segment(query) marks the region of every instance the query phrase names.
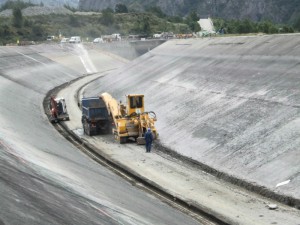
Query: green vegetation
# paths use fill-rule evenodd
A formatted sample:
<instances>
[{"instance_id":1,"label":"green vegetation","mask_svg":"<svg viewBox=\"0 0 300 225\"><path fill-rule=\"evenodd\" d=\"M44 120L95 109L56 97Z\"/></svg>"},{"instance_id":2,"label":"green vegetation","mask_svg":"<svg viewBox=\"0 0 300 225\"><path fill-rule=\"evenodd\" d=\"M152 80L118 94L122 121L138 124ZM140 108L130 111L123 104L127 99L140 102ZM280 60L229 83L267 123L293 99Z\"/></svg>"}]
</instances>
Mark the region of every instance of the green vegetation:
<instances>
[{"instance_id":1,"label":"green vegetation","mask_svg":"<svg viewBox=\"0 0 300 225\"><path fill-rule=\"evenodd\" d=\"M300 32L300 14L297 19L296 19L294 23L294 27L296 30Z\"/></svg>"},{"instance_id":2,"label":"green vegetation","mask_svg":"<svg viewBox=\"0 0 300 225\"><path fill-rule=\"evenodd\" d=\"M168 15L164 14L160 7L154 6L152 7L146 8L146 12L153 14L160 18L166 18L167 16Z\"/></svg>"},{"instance_id":3,"label":"green vegetation","mask_svg":"<svg viewBox=\"0 0 300 225\"><path fill-rule=\"evenodd\" d=\"M30 2L24 2L19 0L17 1L9 1L11 0L8 1L1 6L0 11L2 11L8 9L12 9L17 8L22 9L32 6L36 6L29 1Z\"/></svg>"},{"instance_id":4,"label":"green vegetation","mask_svg":"<svg viewBox=\"0 0 300 225\"><path fill-rule=\"evenodd\" d=\"M76 8L72 7L69 5L64 5L65 8L73 12L76 12L78 10ZM41 2L41 4L42 4L42 3Z\"/></svg>"},{"instance_id":5,"label":"green vegetation","mask_svg":"<svg viewBox=\"0 0 300 225\"><path fill-rule=\"evenodd\" d=\"M193 11L185 18L177 16L172 17L165 15L159 7L151 7L147 9L145 13L129 12L126 6L122 4L117 4L114 10L108 8L100 12L92 14L71 14L67 15L57 14L33 16L28 17L23 15L21 9L34 5L30 3L26 3L19 1L9 1L1 7L1 10L12 9L13 13L13 17L0 17L0 45L4 45L10 43L16 44L18 40L23 41L45 41L47 36L63 36L68 37L77 35L81 36L83 40L91 40L102 35L115 33L119 33L123 36L131 35L140 35L146 37L152 37L153 33L170 32L184 34L200 31L200 27L197 22L199 19L198 15ZM233 34L239 34L256 33L260 32L269 34L278 33L291 33L300 30L300 16L294 20L293 27L285 24L282 25L274 24L269 21L255 22L248 20L232 20L214 19L213 21L217 31L219 30L224 33ZM66 6L67 9L76 10Z\"/></svg>"},{"instance_id":6,"label":"green vegetation","mask_svg":"<svg viewBox=\"0 0 300 225\"><path fill-rule=\"evenodd\" d=\"M126 5L122 4L118 3L120 4L116 4L115 8L115 12L118 13L128 13L128 10Z\"/></svg>"},{"instance_id":7,"label":"green vegetation","mask_svg":"<svg viewBox=\"0 0 300 225\"><path fill-rule=\"evenodd\" d=\"M118 13L109 8L104 10L100 13L96 13L91 15L72 14L66 15L57 14L33 16L28 17L22 15L21 7L22 8L26 7L19 1L14 4L10 3L5 5L5 9L9 8L13 9L13 16L8 18L0 17L0 45L15 44L19 41L45 41L48 36L63 36L68 37L77 35L81 36L83 40L91 40L102 35L115 33L119 33L126 36L131 34L138 35L142 35L146 37L152 37L153 33L167 32L171 31L175 33L189 32L193 31L185 24L169 22L166 19L160 18L150 13L126 13L126 9L122 4L118 4L115 9ZM32 6L31 3L25 6Z\"/></svg>"},{"instance_id":8,"label":"green vegetation","mask_svg":"<svg viewBox=\"0 0 300 225\"><path fill-rule=\"evenodd\" d=\"M293 33L295 29L291 26L287 25L274 24L270 21L254 22L247 19L243 20L232 20L214 19L213 22L215 27L217 31L223 31L224 33L233 34L237 34L258 33L264 33L268 34L283 33Z\"/></svg>"},{"instance_id":9,"label":"green vegetation","mask_svg":"<svg viewBox=\"0 0 300 225\"><path fill-rule=\"evenodd\" d=\"M198 22L200 18L198 16L195 11L192 11L187 17L185 21L185 22L190 28L193 32L197 32L201 30L200 26Z\"/></svg>"},{"instance_id":10,"label":"green vegetation","mask_svg":"<svg viewBox=\"0 0 300 225\"><path fill-rule=\"evenodd\" d=\"M183 31L190 31L187 25L172 23L147 13L134 13L118 14L107 11L101 13L90 15L78 15L74 14L68 15L43 15L27 17L23 16L17 9L12 18L0 18L0 45L4 45L10 43L17 43L17 40L32 41L45 41L48 36L57 36L61 35L67 37L78 35L82 37L84 41L87 38L91 40L102 35L117 33L124 35L137 34L147 36L153 36L151 34L166 31L171 31L179 33Z\"/></svg>"},{"instance_id":11,"label":"green vegetation","mask_svg":"<svg viewBox=\"0 0 300 225\"><path fill-rule=\"evenodd\" d=\"M23 19L22 12L20 8L14 8L13 11L13 26L17 28L21 28L23 25Z\"/></svg>"}]
</instances>

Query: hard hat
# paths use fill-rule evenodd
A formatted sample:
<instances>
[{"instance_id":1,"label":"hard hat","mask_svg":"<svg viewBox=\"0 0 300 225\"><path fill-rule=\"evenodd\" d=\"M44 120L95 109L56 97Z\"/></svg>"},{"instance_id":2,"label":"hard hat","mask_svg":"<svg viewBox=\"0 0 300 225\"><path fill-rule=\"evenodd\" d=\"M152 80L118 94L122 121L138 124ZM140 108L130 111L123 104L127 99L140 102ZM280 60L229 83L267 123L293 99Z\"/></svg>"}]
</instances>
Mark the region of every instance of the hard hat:
<instances>
[{"instance_id":1,"label":"hard hat","mask_svg":"<svg viewBox=\"0 0 300 225\"><path fill-rule=\"evenodd\" d=\"M148 127L148 131L151 131L150 127L149 129Z\"/></svg>"}]
</instances>

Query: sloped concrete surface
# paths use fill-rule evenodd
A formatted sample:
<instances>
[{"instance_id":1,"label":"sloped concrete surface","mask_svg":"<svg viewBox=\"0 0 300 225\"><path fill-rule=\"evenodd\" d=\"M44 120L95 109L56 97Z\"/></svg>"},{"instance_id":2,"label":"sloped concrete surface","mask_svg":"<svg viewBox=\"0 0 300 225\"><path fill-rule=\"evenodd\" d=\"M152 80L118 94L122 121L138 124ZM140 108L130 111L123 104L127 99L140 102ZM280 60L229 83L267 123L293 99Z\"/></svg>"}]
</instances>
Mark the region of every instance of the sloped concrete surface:
<instances>
[{"instance_id":1,"label":"sloped concrete surface","mask_svg":"<svg viewBox=\"0 0 300 225\"><path fill-rule=\"evenodd\" d=\"M160 134L160 140L161 144L183 155L241 179L255 184L264 186L275 192L300 199L300 167L299 160L300 134L300 34L287 35L240 37L230 37L189 40L171 40L121 68L120 70L102 78L88 87L84 95L89 96L98 94L102 92L109 92L118 99L125 100L125 94L134 93L143 93L146 97L146 110L154 110L158 116L157 128ZM277 185L285 181L290 181L284 185Z\"/></svg>"},{"instance_id":2,"label":"sloped concrete surface","mask_svg":"<svg viewBox=\"0 0 300 225\"><path fill-rule=\"evenodd\" d=\"M63 138L52 130L43 114L40 104L43 97L49 89L87 73L95 71L103 71L100 78L89 85L81 93L86 96L96 95L104 91L109 92L118 99L126 100L124 94L135 93L143 93L146 97L146 110L154 110L158 116L157 128L160 134L160 143L171 150L239 178L267 187L275 192L299 198L299 94L299 35L219 38L190 40L172 40L117 70L118 64L114 65L107 55L100 57L94 49L91 54L78 53L78 48L72 50L56 46L49 50L44 46L34 46L34 52L28 48L1 48L1 99L1 104L7 106L0 109L0 120L3 125L0 130L1 200L0 222L35 224L55 222L60 223L96 224L100 221L109 223L113 221L104 214L99 214L99 210L107 209L106 213L127 223L137 223L153 224L173 222L177 212L160 203L155 206L156 201L150 196L145 197L142 193L138 192L144 207L151 208L150 212L142 211L140 202L133 200L134 210L127 201L137 189L125 185L126 191L118 185L119 179L114 177L109 190L99 191L98 187L103 187L111 181L104 171L77 152L76 148L66 143ZM125 154L123 159L126 165L152 179L158 181L166 188L170 185L178 190L181 198L193 198L214 210L223 210L223 215L228 215L234 224L263 224L276 223L297 224L300 211L278 204L280 210L270 211L267 207L268 200L262 200L223 183L210 176L200 173L168 158L168 163L164 166L165 161L158 155L159 151L155 148L153 154L145 155L143 147L112 145L109 140L100 138L100 142L112 159L118 160L118 154ZM80 136L80 121L73 118L81 115L77 110L69 123ZM179 215L179 219L175 219L178 224L195 223L184 215ZM113 213L120 197L124 198L122 205L121 215ZM71 101L77 100L73 93L69 92L64 96ZM176 172L178 180L170 182L166 178ZM117 196L111 191L116 185L121 196ZM98 144L98 137L90 138L92 144ZM202 183L197 180L199 176L203 177ZM168 175L164 177L160 176L163 172ZM217 198L217 193L225 198ZM55 61L66 67L56 65ZM42 198L50 194L51 198ZM99 64L94 62L103 59ZM131 155L136 156L133 161ZM134 217L138 220L130 221ZM230 208L228 202L234 207ZM35 210L42 206L41 210Z\"/></svg>"},{"instance_id":3,"label":"sloped concrete surface","mask_svg":"<svg viewBox=\"0 0 300 225\"><path fill-rule=\"evenodd\" d=\"M73 120L62 123L65 127L79 137L83 142L93 146L93 149L108 160L125 169L136 176L146 181L150 184L170 194L176 202L179 200L183 201L192 208L198 208L228 224L261 224L280 224L293 225L297 224L300 219L300 214L299 210L279 203L275 201L255 194L217 178L195 166L177 159L170 155L164 154L155 144L150 153L145 153L145 146L134 143L120 144L114 139L113 135L104 135L90 136L83 134L81 120L81 111L77 104L90 86L82 88L77 97L77 91L82 86L94 80L97 76L102 78L109 74L95 74L79 80L60 91L58 95L66 97L70 116ZM271 204L276 205L277 210L270 210L267 206Z\"/></svg>"},{"instance_id":4,"label":"sloped concrete surface","mask_svg":"<svg viewBox=\"0 0 300 225\"><path fill-rule=\"evenodd\" d=\"M158 199L134 186L104 167L97 164L71 144L54 129L45 114L42 103L48 91L62 84L83 76L76 69L85 71L92 69L88 64L75 65L74 70L55 62L61 54L60 50L54 46L34 46L30 47L0 47L0 166L0 224L11 225L26 224L30 225L55 224L76 224L80 225L105 224L192 224L200 224L189 216L182 213ZM107 64L107 55L98 54L96 58L92 57L90 60L98 71L114 70L125 62L111 58L112 64ZM70 50L68 55L65 51L64 63L69 64L67 57L71 61L75 59ZM41 55L41 52L50 54L53 61ZM88 57L83 52L80 56ZM56 51L57 58L53 55Z\"/></svg>"}]
</instances>

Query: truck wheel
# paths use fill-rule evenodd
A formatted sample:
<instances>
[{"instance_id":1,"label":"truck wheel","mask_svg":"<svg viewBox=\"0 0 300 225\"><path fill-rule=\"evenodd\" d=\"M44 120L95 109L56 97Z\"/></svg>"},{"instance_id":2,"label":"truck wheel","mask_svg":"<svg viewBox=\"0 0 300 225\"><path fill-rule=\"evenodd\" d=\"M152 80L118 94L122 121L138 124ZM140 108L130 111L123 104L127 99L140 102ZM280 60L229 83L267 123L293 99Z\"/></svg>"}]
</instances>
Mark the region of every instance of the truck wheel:
<instances>
[{"instance_id":1,"label":"truck wheel","mask_svg":"<svg viewBox=\"0 0 300 225\"><path fill-rule=\"evenodd\" d=\"M109 124L106 126L105 133L107 134L111 134L111 126Z\"/></svg>"},{"instance_id":2,"label":"truck wheel","mask_svg":"<svg viewBox=\"0 0 300 225\"><path fill-rule=\"evenodd\" d=\"M82 123L84 134L87 134L87 124L85 120L83 120Z\"/></svg>"},{"instance_id":3,"label":"truck wheel","mask_svg":"<svg viewBox=\"0 0 300 225\"><path fill-rule=\"evenodd\" d=\"M83 134L86 134L86 132L84 124L83 123L82 129L83 127Z\"/></svg>"},{"instance_id":4,"label":"truck wheel","mask_svg":"<svg viewBox=\"0 0 300 225\"><path fill-rule=\"evenodd\" d=\"M87 135L91 136L92 134L90 127L90 125L88 125L87 128Z\"/></svg>"},{"instance_id":5,"label":"truck wheel","mask_svg":"<svg viewBox=\"0 0 300 225\"><path fill-rule=\"evenodd\" d=\"M125 144L127 141L127 137L120 137L120 144Z\"/></svg>"}]
</instances>

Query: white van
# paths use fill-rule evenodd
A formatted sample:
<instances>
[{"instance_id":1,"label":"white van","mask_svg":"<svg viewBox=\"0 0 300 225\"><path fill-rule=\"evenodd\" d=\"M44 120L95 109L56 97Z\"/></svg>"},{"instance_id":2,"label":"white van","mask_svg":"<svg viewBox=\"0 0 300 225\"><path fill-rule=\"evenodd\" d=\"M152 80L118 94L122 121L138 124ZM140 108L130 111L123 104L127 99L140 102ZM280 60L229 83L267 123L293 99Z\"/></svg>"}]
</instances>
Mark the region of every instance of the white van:
<instances>
[{"instance_id":1,"label":"white van","mask_svg":"<svg viewBox=\"0 0 300 225\"><path fill-rule=\"evenodd\" d=\"M101 38L95 38L93 41L93 43L104 43L103 39Z\"/></svg>"},{"instance_id":2,"label":"white van","mask_svg":"<svg viewBox=\"0 0 300 225\"><path fill-rule=\"evenodd\" d=\"M74 36L70 38L69 43L80 43L81 41L81 40L80 36Z\"/></svg>"},{"instance_id":3,"label":"white van","mask_svg":"<svg viewBox=\"0 0 300 225\"><path fill-rule=\"evenodd\" d=\"M53 41L55 38L55 36L47 36L47 41Z\"/></svg>"},{"instance_id":4,"label":"white van","mask_svg":"<svg viewBox=\"0 0 300 225\"><path fill-rule=\"evenodd\" d=\"M60 42L61 43L68 43L69 42L69 38L62 38Z\"/></svg>"}]
</instances>

